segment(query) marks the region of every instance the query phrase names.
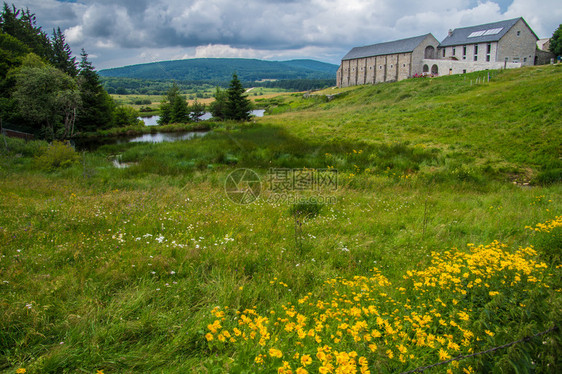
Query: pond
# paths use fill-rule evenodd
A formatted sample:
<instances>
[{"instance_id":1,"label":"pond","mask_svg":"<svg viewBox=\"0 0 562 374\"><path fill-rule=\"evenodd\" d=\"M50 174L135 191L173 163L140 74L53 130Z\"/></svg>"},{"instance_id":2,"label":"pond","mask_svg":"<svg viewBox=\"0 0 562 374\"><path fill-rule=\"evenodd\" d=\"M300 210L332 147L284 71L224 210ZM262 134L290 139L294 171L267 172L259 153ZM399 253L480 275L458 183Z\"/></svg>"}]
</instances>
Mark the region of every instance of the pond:
<instances>
[{"instance_id":1,"label":"pond","mask_svg":"<svg viewBox=\"0 0 562 374\"><path fill-rule=\"evenodd\" d=\"M209 132L198 131L196 132L192 131L190 132L161 133L142 134L143 135L128 139L124 142L143 142L152 143L171 142L183 140L188 140L197 137L201 137L207 134Z\"/></svg>"},{"instance_id":2,"label":"pond","mask_svg":"<svg viewBox=\"0 0 562 374\"><path fill-rule=\"evenodd\" d=\"M153 143L172 142L191 139L204 136L210 131L185 131L179 132L167 133L159 132L147 134L130 136L125 136L113 137L76 139L74 142L75 147L80 150L94 150L99 147L105 145L133 143Z\"/></svg>"},{"instance_id":3,"label":"pond","mask_svg":"<svg viewBox=\"0 0 562 374\"><path fill-rule=\"evenodd\" d=\"M143 117L139 117L140 120L143 120L146 126L156 126L158 125L157 121L161 117L156 115L157 116ZM251 111L251 115L258 117L263 117L265 113L265 110L261 109L257 109L259 110L253 110ZM205 112L200 118L200 120L208 120L212 118L212 114L209 112Z\"/></svg>"}]
</instances>

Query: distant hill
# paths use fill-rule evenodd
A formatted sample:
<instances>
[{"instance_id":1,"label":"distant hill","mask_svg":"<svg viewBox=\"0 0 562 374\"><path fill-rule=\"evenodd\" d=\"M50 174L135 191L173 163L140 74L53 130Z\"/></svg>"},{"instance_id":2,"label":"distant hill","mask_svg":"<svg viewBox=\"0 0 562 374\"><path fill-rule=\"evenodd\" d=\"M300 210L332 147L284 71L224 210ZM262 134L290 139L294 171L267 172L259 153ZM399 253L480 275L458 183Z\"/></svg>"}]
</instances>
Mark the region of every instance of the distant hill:
<instances>
[{"instance_id":1,"label":"distant hill","mask_svg":"<svg viewBox=\"0 0 562 374\"><path fill-rule=\"evenodd\" d=\"M279 80L310 79L334 79L338 68L337 65L311 60L270 61L254 59L220 58L202 58L193 59L156 62L109 69L99 71L100 76L105 77L134 78L139 79L197 81L212 82L222 82L229 81L235 71L242 81Z\"/></svg>"}]
</instances>

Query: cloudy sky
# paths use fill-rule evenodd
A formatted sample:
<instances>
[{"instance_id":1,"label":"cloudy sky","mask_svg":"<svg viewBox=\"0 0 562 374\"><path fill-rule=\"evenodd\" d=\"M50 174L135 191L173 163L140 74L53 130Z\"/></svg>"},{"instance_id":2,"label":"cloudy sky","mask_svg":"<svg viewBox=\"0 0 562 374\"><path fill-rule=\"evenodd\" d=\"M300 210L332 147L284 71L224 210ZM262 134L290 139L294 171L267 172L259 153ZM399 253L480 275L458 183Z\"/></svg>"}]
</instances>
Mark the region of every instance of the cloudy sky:
<instances>
[{"instance_id":1,"label":"cloudy sky","mask_svg":"<svg viewBox=\"0 0 562 374\"><path fill-rule=\"evenodd\" d=\"M524 17L539 38L550 37L562 20L562 5L559 0L11 0L19 8L28 7L38 17L38 23L48 32L58 25L63 31L73 51L78 54L81 48L85 48L97 69L165 60L204 57L232 57L280 60L307 58L338 64L342 56L352 47L420 35L430 32L440 41L445 37L448 29L519 17Z\"/></svg>"}]
</instances>

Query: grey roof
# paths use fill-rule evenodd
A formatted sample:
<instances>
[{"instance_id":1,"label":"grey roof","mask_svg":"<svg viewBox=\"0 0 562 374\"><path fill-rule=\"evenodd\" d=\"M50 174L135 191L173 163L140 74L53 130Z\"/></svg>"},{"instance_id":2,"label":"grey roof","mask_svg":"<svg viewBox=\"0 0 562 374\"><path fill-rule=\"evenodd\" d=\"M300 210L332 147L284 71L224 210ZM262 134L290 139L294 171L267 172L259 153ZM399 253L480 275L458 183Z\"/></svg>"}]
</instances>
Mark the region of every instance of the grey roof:
<instances>
[{"instance_id":1,"label":"grey roof","mask_svg":"<svg viewBox=\"0 0 562 374\"><path fill-rule=\"evenodd\" d=\"M386 42L354 48L345 55L342 60L346 60L392 54L412 52L429 34L413 37L394 41Z\"/></svg>"},{"instance_id":2,"label":"grey roof","mask_svg":"<svg viewBox=\"0 0 562 374\"><path fill-rule=\"evenodd\" d=\"M454 29L452 35L448 36L440 43L440 47L490 42L499 41L520 19L524 22L534 35L534 33L522 17L507 20L486 24ZM474 32L496 29L501 29L497 34L472 37L467 37Z\"/></svg>"}]
</instances>

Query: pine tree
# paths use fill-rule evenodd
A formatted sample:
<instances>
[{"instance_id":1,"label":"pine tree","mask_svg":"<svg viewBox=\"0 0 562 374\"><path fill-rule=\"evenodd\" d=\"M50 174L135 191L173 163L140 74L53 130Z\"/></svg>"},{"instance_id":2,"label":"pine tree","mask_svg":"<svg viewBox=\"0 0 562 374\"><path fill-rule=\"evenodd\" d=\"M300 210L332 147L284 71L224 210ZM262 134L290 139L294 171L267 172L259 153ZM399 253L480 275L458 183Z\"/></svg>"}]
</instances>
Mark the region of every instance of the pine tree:
<instances>
[{"instance_id":1,"label":"pine tree","mask_svg":"<svg viewBox=\"0 0 562 374\"><path fill-rule=\"evenodd\" d=\"M175 82L174 82L172 86L168 91L160 106L160 118L158 122L161 125L172 123L183 123L189 121L189 113L187 103L184 97L180 93L179 89Z\"/></svg>"},{"instance_id":2,"label":"pine tree","mask_svg":"<svg viewBox=\"0 0 562 374\"><path fill-rule=\"evenodd\" d=\"M47 61L51 61L53 54L51 43L48 37L36 23L36 16L28 10L19 10L13 4L11 9L5 2L3 10L0 16L0 31L1 31L14 37L26 45L35 54Z\"/></svg>"},{"instance_id":3,"label":"pine tree","mask_svg":"<svg viewBox=\"0 0 562 374\"><path fill-rule=\"evenodd\" d=\"M53 55L52 64L57 68L75 78L78 72L76 65L76 58L72 57L72 53L69 45L66 43L64 35L61 31L59 26L57 29L53 29L52 45L53 51Z\"/></svg>"},{"instance_id":4,"label":"pine tree","mask_svg":"<svg viewBox=\"0 0 562 374\"><path fill-rule=\"evenodd\" d=\"M238 121L246 121L250 120L251 103L245 94L245 90L238 78L236 73L234 73L227 92L227 98L225 114L225 118Z\"/></svg>"},{"instance_id":5,"label":"pine tree","mask_svg":"<svg viewBox=\"0 0 562 374\"><path fill-rule=\"evenodd\" d=\"M88 55L83 48L81 54L81 61L79 66L80 70L78 76L78 81L80 89L80 94L82 102L82 107L76 121L76 128L80 131L94 131L111 127L113 111L115 106L111 98L104 89L100 81L99 77L92 64L88 59Z\"/></svg>"},{"instance_id":6,"label":"pine tree","mask_svg":"<svg viewBox=\"0 0 562 374\"><path fill-rule=\"evenodd\" d=\"M191 120L197 123L200 119L200 117L204 115L206 107L204 103L199 103L196 98L193 103L189 106L190 116Z\"/></svg>"}]
</instances>

